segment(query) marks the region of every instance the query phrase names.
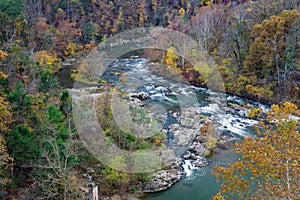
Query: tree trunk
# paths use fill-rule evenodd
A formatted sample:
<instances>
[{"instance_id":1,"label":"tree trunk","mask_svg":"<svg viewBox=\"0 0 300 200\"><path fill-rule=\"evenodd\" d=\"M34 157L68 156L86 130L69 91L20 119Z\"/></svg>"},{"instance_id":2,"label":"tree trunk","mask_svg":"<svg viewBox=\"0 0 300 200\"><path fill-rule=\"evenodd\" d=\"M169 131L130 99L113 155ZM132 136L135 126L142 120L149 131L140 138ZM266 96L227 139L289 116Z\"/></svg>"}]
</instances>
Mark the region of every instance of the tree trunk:
<instances>
[{"instance_id":1,"label":"tree trunk","mask_svg":"<svg viewBox=\"0 0 300 200\"><path fill-rule=\"evenodd\" d=\"M95 183L91 183L89 186L89 200L98 200L98 187Z\"/></svg>"}]
</instances>

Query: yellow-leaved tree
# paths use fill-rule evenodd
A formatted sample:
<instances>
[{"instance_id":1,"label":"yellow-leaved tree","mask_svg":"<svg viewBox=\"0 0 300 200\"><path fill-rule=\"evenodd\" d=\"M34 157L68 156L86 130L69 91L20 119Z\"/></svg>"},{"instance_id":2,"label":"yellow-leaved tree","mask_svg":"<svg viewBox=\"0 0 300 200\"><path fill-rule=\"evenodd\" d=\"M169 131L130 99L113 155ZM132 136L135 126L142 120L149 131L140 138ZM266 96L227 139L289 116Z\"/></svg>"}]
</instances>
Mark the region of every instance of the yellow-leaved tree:
<instances>
[{"instance_id":1,"label":"yellow-leaved tree","mask_svg":"<svg viewBox=\"0 0 300 200\"><path fill-rule=\"evenodd\" d=\"M256 138L246 137L242 143L238 145L237 153L241 155L238 160L226 168L218 166L213 170L213 174L217 177L217 180L223 180L220 192L214 198L215 200L220 199L228 199L232 198L237 199L289 199L300 199L300 136L299 132L300 124L300 111L295 104L287 102L282 105L284 106L273 105L265 120L260 121L259 126L256 127L258 134Z\"/></svg>"},{"instance_id":2,"label":"yellow-leaved tree","mask_svg":"<svg viewBox=\"0 0 300 200\"><path fill-rule=\"evenodd\" d=\"M58 70L59 70L59 63L58 65L59 60L55 54L47 52L48 51L38 51L40 52L36 52L35 59L35 60L39 62L39 64L43 69L48 71L55 72Z\"/></svg>"},{"instance_id":3,"label":"yellow-leaved tree","mask_svg":"<svg viewBox=\"0 0 300 200\"><path fill-rule=\"evenodd\" d=\"M4 58L8 56L9 55L1 50L0 51L0 60L6 59Z\"/></svg>"},{"instance_id":4,"label":"yellow-leaved tree","mask_svg":"<svg viewBox=\"0 0 300 200\"><path fill-rule=\"evenodd\" d=\"M10 179L8 177L7 172L11 170L12 170L13 166L13 158L9 155L5 140L4 139L0 134L0 193L1 191L8 182L9 184Z\"/></svg>"},{"instance_id":5,"label":"yellow-leaved tree","mask_svg":"<svg viewBox=\"0 0 300 200\"><path fill-rule=\"evenodd\" d=\"M176 74L180 74L181 72L181 71L177 66L177 61L179 57L176 53L176 51L174 47L170 47L167 51L165 57L165 62L167 66L167 69L171 72Z\"/></svg>"},{"instance_id":6,"label":"yellow-leaved tree","mask_svg":"<svg viewBox=\"0 0 300 200\"><path fill-rule=\"evenodd\" d=\"M9 126L12 122L12 113L10 111L10 106L9 104L4 98L0 96L0 134L8 130Z\"/></svg>"}]
</instances>

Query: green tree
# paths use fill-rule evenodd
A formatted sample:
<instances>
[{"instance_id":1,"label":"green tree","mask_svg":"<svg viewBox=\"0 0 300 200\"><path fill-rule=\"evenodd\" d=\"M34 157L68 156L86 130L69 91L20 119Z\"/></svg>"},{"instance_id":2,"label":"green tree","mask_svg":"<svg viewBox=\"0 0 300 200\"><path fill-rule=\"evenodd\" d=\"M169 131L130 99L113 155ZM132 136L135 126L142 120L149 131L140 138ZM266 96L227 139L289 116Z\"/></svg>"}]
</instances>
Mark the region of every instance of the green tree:
<instances>
[{"instance_id":1,"label":"green tree","mask_svg":"<svg viewBox=\"0 0 300 200\"><path fill-rule=\"evenodd\" d=\"M105 182L109 188L113 187L114 188L119 188L121 189L127 186L128 188L128 183L130 182L131 178L130 174L126 172L122 172L109 167L105 167L103 173L104 173L106 182ZM124 157L122 156L115 156L111 161L111 166L119 168L126 165L125 163L126 161ZM109 193L110 195L115 191L110 191Z\"/></svg>"},{"instance_id":2,"label":"green tree","mask_svg":"<svg viewBox=\"0 0 300 200\"><path fill-rule=\"evenodd\" d=\"M90 43L91 41L95 41L97 35L97 31L93 23L89 22L91 23L88 23L84 24L82 32L83 36L83 42L86 43Z\"/></svg>"},{"instance_id":3,"label":"green tree","mask_svg":"<svg viewBox=\"0 0 300 200\"><path fill-rule=\"evenodd\" d=\"M38 159L40 151L40 150L37 139L34 133L32 132L26 127L22 125L17 125L12 127L12 129L8 132L7 139L7 146L10 153L18 164L25 163L29 163L31 164Z\"/></svg>"},{"instance_id":4,"label":"green tree","mask_svg":"<svg viewBox=\"0 0 300 200\"><path fill-rule=\"evenodd\" d=\"M49 105L46 110L46 114L39 128L41 148L41 156L36 165L35 177L37 181L38 185L41 190L40 196L47 198L68 199L77 199L83 197L78 197L78 192L76 188L77 183L72 178L72 172L77 163L77 144L75 138L75 133L66 128L65 117L58 107L53 105Z\"/></svg>"},{"instance_id":5,"label":"green tree","mask_svg":"<svg viewBox=\"0 0 300 200\"><path fill-rule=\"evenodd\" d=\"M53 72L47 70L43 72L42 71L41 79L41 83L39 89L39 90L45 93L50 92L52 94L54 94L55 93L58 86L58 82L56 78L53 73Z\"/></svg>"},{"instance_id":6,"label":"green tree","mask_svg":"<svg viewBox=\"0 0 300 200\"><path fill-rule=\"evenodd\" d=\"M24 4L22 0L2 0L0 3L0 12L6 13L10 18L14 20L15 19L21 14L24 7Z\"/></svg>"},{"instance_id":7,"label":"green tree","mask_svg":"<svg viewBox=\"0 0 300 200\"><path fill-rule=\"evenodd\" d=\"M12 105L12 110L16 116L15 120L18 122L24 122L26 117L30 112L30 108L32 104L32 100L30 96L26 94L24 87L24 85L20 81L15 84L15 90L10 93L8 97Z\"/></svg>"},{"instance_id":8,"label":"green tree","mask_svg":"<svg viewBox=\"0 0 300 200\"><path fill-rule=\"evenodd\" d=\"M16 31L17 27L15 22L19 19L16 19L21 15L24 7L24 4L22 0L3 0L1 1L0 2L0 42L2 38L2 40L7 41L11 38L15 36Z\"/></svg>"},{"instance_id":9,"label":"green tree","mask_svg":"<svg viewBox=\"0 0 300 200\"><path fill-rule=\"evenodd\" d=\"M260 122L257 128L258 136L254 138L246 137L242 143L238 145L237 153L242 155L240 159L226 168L219 166L215 167L214 174L218 180L224 180L222 187L215 199L221 199L233 197L240 199L300 199L300 169L299 165L300 157L300 135L299 131L300 119L293 116L299 116L300 112L296 105L286 102L283 106L273 105L265 121Z\"/></svg>"}]
</instances>

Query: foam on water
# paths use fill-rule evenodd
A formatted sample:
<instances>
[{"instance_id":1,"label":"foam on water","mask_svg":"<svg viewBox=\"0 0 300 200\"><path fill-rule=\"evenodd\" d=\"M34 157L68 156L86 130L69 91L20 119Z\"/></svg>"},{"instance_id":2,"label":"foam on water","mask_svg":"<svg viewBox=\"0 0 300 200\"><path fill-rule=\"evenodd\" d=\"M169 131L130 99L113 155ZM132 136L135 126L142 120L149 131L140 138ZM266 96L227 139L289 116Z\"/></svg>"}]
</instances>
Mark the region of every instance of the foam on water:
<instances>
[{"instance_id":1,"label":"foam on water","mask_svg":"<svg viewBox=\"0 0 300 200\"><path fill-rule=\"evenodd\" d=\"M184 164L182 166L184 170L185 176L190 177L192 175L193 171L193 169L195 169L192 165L191 160L184 160Z\"/></svg>"},{"instance_id":2,"label":"foam on water","mask_svg":"<svg viewBox=\"0 0 300 200\"><path fill-rule=\"evenodd\" d=\"M227 130L234 134L244 137L244 136L251 135L247 130L247 126L248 127L252 126L258 123L258 122L259 121L242 118L239 117L231 114L226 114L226 116L224 116L220 117L220 120L218 120L218 124L219 122L221 126L218 128L221 130Z\"/></svg>"},{"instance_id":3,"label":"foam on water","mask_svg":"<svg viewBox=\"0 0 300 200\"><path fill-rule=\"evenodd\" d=\"M131 83L140 83L139 89L149 94L151 100L160 101L164 104L166 103L176 106L181 102L178 101L191 102L196 98L195 94L200 95L205 94L202 98L198 114L209 115L215 123L217 122L218 129L222 131L228 131L240 136L248 135L247 128L258 123L256 120L247 119L245 114L229 113L226 114L225 110L227 105L223 104L218 98L220 95L224 95L225 100L236 103L236 104L245 103L244 99L234 95L229 95L219 93L211 90L173 81L151 73L149 67L148 61L144 59L124 59L114 65L121 71L125 69L130 71L125 71L128 77L128 81ZM264 111L268 111L269 107L259 103L258 102L248 101L248 104L252 107L261 107ZM126 84L123 88L130 90ZM207 93L210 96L206 97ZM244 111L240 113L245 113Z\"/></svg>"}]
</instances>

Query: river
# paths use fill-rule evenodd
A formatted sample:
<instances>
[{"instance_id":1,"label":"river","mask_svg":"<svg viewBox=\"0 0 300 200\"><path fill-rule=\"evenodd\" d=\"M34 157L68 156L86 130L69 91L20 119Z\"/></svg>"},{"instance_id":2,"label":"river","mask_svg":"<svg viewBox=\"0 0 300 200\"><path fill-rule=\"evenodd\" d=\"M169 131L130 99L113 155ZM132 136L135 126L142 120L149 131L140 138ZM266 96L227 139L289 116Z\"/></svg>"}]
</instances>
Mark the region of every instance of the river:
<instances>
[{"instance_id":1,"label":"river","mask_svg":"<svg viewBox=\"0 0 300 200\"><path fill-rule=\"evenodd\" d=\"M113 62L103 75L102 79L128 92L144 92L148 94L150 98L144 101L146 108L155 105L159 105L160 110L166 114L166 119L163 126L167 131L170 124L176 123L172 113L180 113L180 106L182 102L180 102L178 96L184 96L186 101L189 101L189 97L195 95L197 100L197 105L200 109L202 115L209 116L212 120L217 122L219 130L227 132L238 138L242 139L246 135L254 136L253 125L258 123L256 120L247 119L245 112L223 112L226 114L220 114L219 109L223 109L211 101L211 93L209 90L173 81L152 73L150 69L151 64L146 59L135 57L125 59L121 59ZM238 159L233 149L228 149L219 152L208 159L210 165L196 169L187 162L184 167L186 174L181 180L166 191L150 194L145 198L148 200L203 200L210 199L220 188L220 184L217 184L214 177L212 177L210 172L215 164L223 166ZM226 103L225 107L229 109L229 105L245 103L245 99L236 96L226 95L225 97ZM253 106L258 106L266 110L268 107L259 103L251 101L246 102ZM174 148L173 138L168 134L168 144ZM125 83L118 80L122 77L126 77Z\"/></svg>"}]
</instances>

